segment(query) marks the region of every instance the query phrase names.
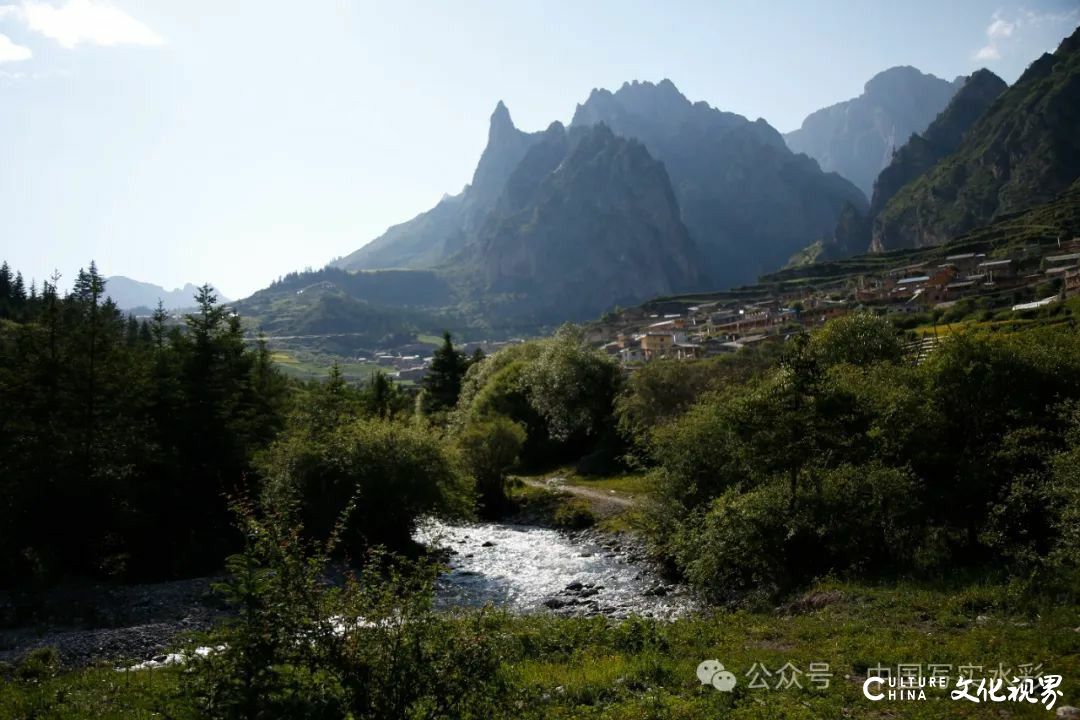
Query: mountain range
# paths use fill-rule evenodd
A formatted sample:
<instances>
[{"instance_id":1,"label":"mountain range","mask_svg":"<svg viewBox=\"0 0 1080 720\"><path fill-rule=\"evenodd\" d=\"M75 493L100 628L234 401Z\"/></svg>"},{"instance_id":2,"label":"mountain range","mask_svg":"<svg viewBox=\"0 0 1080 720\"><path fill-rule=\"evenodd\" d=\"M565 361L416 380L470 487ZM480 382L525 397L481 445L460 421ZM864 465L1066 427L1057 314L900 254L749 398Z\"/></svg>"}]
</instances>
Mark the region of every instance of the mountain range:
<instances>
[{"instance_id":1,"label":"mountain range","mask_svg":"<svg viewBox=\"0 0 1080 720\"><path fill-rule=\"evenodd\" d=\"M913 133L921 133L943 109L965 80L961 77L950 82L907 66L891 68L879 73L866 82L863 93L857 97L816 111L806 117L800 128L783 136L792 151L804 153L817 160L824 170L836 172L853 182L868 198L872 194L874 182L880 172L890 163L893 152L906 142Z\"/></svg>"},{"instance_id":2,"label":"mountain range","mask_svg":"<svg viewBox=\"0 0 1080 720\"><path fill-rule=\"evenodd\" d=\"M687 99L671 81L625 83L616 91L596 89L576 109L568 126L555 122L540 132L517 129L501 101L490 117L487 143L468 186L320 271L293 274L237 305L275 333L337 332L377 343L382 338L449 327L518 332L594 317L618 305L631 305L657 296L736 286L780 268L793 253L803 262L895 248L937 244L1008 214L1047 202L1075 182L1080 171L1080 41L1075 33L1054 53L1038 58L1012 88L985 69L949 82L902 66L874 75L861 96L810 115L797 132L784 137L763 119L754 120Z\"/></svg>"},{"instance_id":3,"label":"mountain range","mask_svg":"<svg viewBox=\"0 0 1080 720\"><path fill-rule=\"evenodd\" d=\"M869 212L865 214L850 206L844 209L834 231L808 255L818 260L829 260L864 253L870 249L875 222L889 202L902 188L932 170L936 164L953 153L960 147L967 132L1007 87L1005 82L988 70L982 69L963 79L963 84L947 105L922 134L912 134L907 142L894 153L890 162L880 173L874 183Z\"/></svg>"},{"instance_id":4,"label":"mountain range","mask_svg":"<svg viewBox=\"0 0 1080 720\"><path fill-rule=\"evenodd\" d=\"M1071 186L1080 175L1080 29L1075 30L1053 53L1045 53L1030 65L1013 86L1002 92L963 135L960 145L921 176L899 189L874 219L872 244L875 250L935 245L1008 214L1050 201Z\"/></svg>"},{"instance_id":5,"label":"mountain range","mask_svg":"<svg viewBox=\"0 0 1080 720\"><path fill-rule=\"evenodd\" d=\"M166 310L176 310L194 307L198 287L190 283L185 284L182 288L167 290L161 286L118 275L106 278L106 293L121 310L154 309L161 300ZM228 302L227 298L218 293L219 301Z\"/></svg>"},{"instance_id":6,"label":"mountain range","mask_svg":"<svg viewBox=\"0 0 1080 720\"><path fill-rule=\"evenodd\" d=\"M394 268L437 269L458 276L467 271L484 281L470 284L471 295L517 295L514 313L530 314L530 298L548 307L538 290L550 291L547 300L565 302L567 291L575 294L574 308L549 307L573 318L654 293L692 290L705 285L725 285L748 281L783 262L792 252L833 227L845 203L865 209L866 201L858 189L838 175L823 172L811 158L790 152L779 132L760 119L754 121L686 99L671 81L625 83L617 92L596 89L576 110L569 129L556 122L543 132L526 133L516 128L501 101L491 117L487 144L469 186L457 195L445 197L436 207L390 230L333 265L350 271ZM584 271L609 277L610 282L599 293L594 282L582 285L568 276Z\"/></svg>"}]
</instances>

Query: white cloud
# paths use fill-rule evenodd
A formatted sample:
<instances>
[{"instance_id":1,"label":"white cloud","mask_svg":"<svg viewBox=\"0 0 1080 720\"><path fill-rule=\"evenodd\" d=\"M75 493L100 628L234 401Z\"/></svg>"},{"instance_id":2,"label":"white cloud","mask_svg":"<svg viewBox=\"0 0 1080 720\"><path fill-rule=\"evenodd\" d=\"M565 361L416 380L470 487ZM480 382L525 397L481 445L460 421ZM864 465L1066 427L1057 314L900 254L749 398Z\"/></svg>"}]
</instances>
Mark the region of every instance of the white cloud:
<instances>
[{"instance_id":1,"label":"white cloud","mask_svg":"<svg viewBox=\"0 0 1080 720\"><path fill-rule=\"evenodd\" d=\"M32 56L32 51L28 48L17 44L4 34L0 34L0 63L21 61L28 59Z\"/></svg>"},{"instance_id":2,"label":"white cloud","mask_svg":"<svg viewBox=\"0 0 1080 720\"><path fill-rule=\"evenodd\" d=\"M59 6L36 0L24 0L21 5L0 8L0 17L10 14L18 16L30 29L56 41L65 48L73 48L81 44L90 44L106 46L125 45L161 45L165 40L145 24L104 0L70 0Z\"/></svg>"},{"instance_id":3,"label":"white cloud","mask_svg":"<svg viewBox=\"0 0 1080 720\"><path fill-rule=\"evenodd\" d=\"M973 53L973 59L977 61L999 60L1008 43L1017 41L1024 32L1043 28L1074 25L1080 17L1080 10L1075 10L1055 13L1051 12L1038 12L1023 9L1012 19L1007 19L999 12L994 12L985 32L988 42Z\"/></svg>"},{"instance_id":4,"label":"white cloud","mask_svg":"<svg viewBox=\"0 0 1080 720\"><path fill-rule=\"evenodd\" d=\"M992 40L1006 38L1011 36L1016 28L1016 23L1007 21L996 14L986 31L987 36Z\"/></svg>"}]
</instances>

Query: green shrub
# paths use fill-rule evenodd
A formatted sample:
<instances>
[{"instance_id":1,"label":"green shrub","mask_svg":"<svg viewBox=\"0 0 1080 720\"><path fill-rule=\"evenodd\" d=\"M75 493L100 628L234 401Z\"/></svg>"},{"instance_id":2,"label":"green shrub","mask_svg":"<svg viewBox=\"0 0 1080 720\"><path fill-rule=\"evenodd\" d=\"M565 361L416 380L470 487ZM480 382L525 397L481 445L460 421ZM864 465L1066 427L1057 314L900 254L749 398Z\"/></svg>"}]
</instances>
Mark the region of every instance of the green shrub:
<instances>
[{"instance_id":1,"label":"green shrub","mask_svg":"<svg viewBox=\"0 0 1080 720\"><path fill-rule=\"evenodd\" d=\"M553 518L556 525L570 529L581 529L589 527L595 524L596 519L587 501L579 498L572 498L560 503L555 510Z\"/></svg>"},{"instance_id":2,"label":"green shrub","mask_svg":"<svg viewBox=\"0 0 1080 720\"><path fill-rule=\"evenodd\" d=\"M243 553L229 559L230 579L220 588L236 613L213 631L207 644L218 649L201 657L193 653L183 683L199 717L215 719L296 718L489 718L500 704L504 691L499 648L483 614L457 617L433 612L431 601L435 566L405 562L391 556L369 555L360 574L348 573L342 583L328 584L333 536L326 547L304 541L295 510L267 508L262 516L243 504L237 506L246 545Z\"/></svg>"},{"instance_id":3,"label":"green shrub","mask_svg":"<svg viewBox=\"0 0 1080 720\"><path fill-rule=\"evenodd\" d=\"M457 444L461 451L465 464L475 481L482 509L489 515L501 511L508 503L506 491L506 473L517 461L526 438L526 432L520 425L505 417L495 417L470 423L457 437Z\"/></svg>"},{"instance_id":4,"label":"green shrub","mask_svg":"<svg viewBox=\"0 0 1080 720\"><path fill-rule=\"evenodd\" d=\"M833 470L813 472L793 504L788 483L783 478L748 491L732 488L711 503L709 509L685 522L676 543L676 561L693 584L711 600L722 602L755 600L772 601L782 594L813 579L831 574L873 575L913 566L925 553L921 544L927 540L918 500L917 483L908 472L877 466L844 466Z\"/></svg>"},{"instance_id":5,"label":"green shrub","mask_svg":"<svg viewBox=\"0 0 1080 720\"><path fill-rule=\"evenodd\" d=\"M375 543L397 548L408 547L416 520L423 514L467 515L472 505L471 485L440 438L426 429L404 423L374 419L358 419L316 435L301 431L290 433L274 444L261 461L271 497L299 499L303 524L316 538L326 538L347 506L354 504L343 539L346 547L355 552Z\"/></svg>"},{"instance_id":6,"label":"green shrub","mask_svg":"<svg viewBox=\"0 0 1080 720\"><path fill-rule=\"evenodd\" d=\"M44 647L32 650L20 659L15 669L15 675L18 679L26 681L38 681L47 679L56 675L60 666L60 658L59 651L53 647Z\"/></svg>"}]
</instances>

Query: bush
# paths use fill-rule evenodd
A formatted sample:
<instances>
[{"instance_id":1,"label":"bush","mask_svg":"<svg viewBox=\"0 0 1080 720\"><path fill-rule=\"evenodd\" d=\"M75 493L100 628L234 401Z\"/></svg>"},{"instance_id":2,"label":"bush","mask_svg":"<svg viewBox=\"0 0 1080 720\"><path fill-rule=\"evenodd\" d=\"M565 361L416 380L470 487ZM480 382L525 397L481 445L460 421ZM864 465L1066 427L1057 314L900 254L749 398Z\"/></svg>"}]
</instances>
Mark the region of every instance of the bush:
<instances>
[{"instance_id":1,"label":"bush","mask_svg":"<svg viewBox=\"0 0 1080 720\"><path fill-rule=\"evenodd\" d=\"M899 334L889 321L865 312L857 312L832 320L812 336L811 349L825 365L846 363L863 366L881 362L899 362L903 356L903 346Z\"/></svg>"},{"instance_id":2,"label":"bush","mask_svg":"<svg viewBox=\"0 0 1080 720\"><path fill-rule=\"evenodd\" d=\"M880 466L847 466L815 473L792 505L789 486L782 478L745 492L733 487L711 503L709 509L685 523L676 541L676 562L693 584L711 600L725 602L752 599L774 601L778 596L816 578L829 574L874 576L888 570L909 568L934 554L921 544L934 535L926 532L920 512L918 487L910 473Z\"/></svg>"},{"instance_id":3,"label":"bush","mask_svg":"<svg viewBox=\"0 0 1080 720\"><path fill-rule=\"evenodd\" d=\"M593 448L609 426L613 403L620 377L618 368L610 359L585 345L579 331L569 325L559 330L555 337L514 346L501 350L467 372L452 423L459 431L470 423L501 414L525 427L527 437L522 452L522 462L541 464L579 456Z\"/></svg>"},{"instance_id":4,"label":"bush","mask_svg":"<svg viewBox=\"0 0 1080 720\"><path fill-rule=\"evenodd\" d=\"M56 675L60 666L60 658L59 651L53 647L44 647L32 650L20 659L15 669L15 675L18 679L26 681L38 681L47 679Z\"/></svg>"},{"instance_id":5,"label":"bush","mask_svg":"<svg viewBox=\"0 0 1080 720\"><path fill-rule=\"evenodd\" d=\"M371 555L360 575L349 575L335 586L326 581L333 573L328 561L333 539L324 549L303 540L295 510L268 508L262 517L242 503L237 508L246 542L245 552L229 559L230 579L221 589L237 613L211 633L209 644L218 649L203 656L192 653L190 672L184 673L185 690L195 704L199 717L227 719L284 718L488 718L499 705L504 689L499 650L482 614L460 617L436 614L430 606L435 567L425 564L413 564L388 556Z\"/></svg>"},{"instance_id":6,"label":"bush","mask_svg":"<svg viewBox=\"0 0 1080 720\"><path fill-rule=\"evenodd\" d=\"M408 547L416 520L423 514L466 515L472 507L472 487L439 437L420 427L376 419L360 419L328 430L317 436L302 431L288 434L274 445L261 461L271 497L298 499L303 523L316 538L327 538L346 507L355 504L342 538L346 547L356 552L376 543L396 548Z\"/></svg>"},{"instance_id":7,"label":"bush","mask_svg":"<svg viewBox=\"0 0 1080 720\"><path fill-rule=\"evenodd\" d=\"M571 529L584 529L595 524L596 519L587 501L579 498L573 498L561 502L555 510L553 517L555 524L560 527Z\"/></svg>"},{"instance_id":8,"label":"bush","mask_svg":"<svg viewBox=\"0 0 1080 720\"><path fill-rule=\"evenodd\" d=\"M496 513L504 509L508 502L505 484L507 471L516 463L526 438L526 432L520 425L503 416L470 423L458 436L457 441L467 468L475 480L482 509L489 514Z\"/></svg>"}]
</instances>

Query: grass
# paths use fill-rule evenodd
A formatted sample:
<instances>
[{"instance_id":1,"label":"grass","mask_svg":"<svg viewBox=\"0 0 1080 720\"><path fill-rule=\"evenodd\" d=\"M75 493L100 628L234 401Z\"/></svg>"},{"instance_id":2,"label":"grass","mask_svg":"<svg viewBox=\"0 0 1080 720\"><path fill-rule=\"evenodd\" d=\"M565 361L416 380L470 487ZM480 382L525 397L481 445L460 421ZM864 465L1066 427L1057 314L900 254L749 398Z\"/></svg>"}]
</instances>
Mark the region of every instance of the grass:
<instances>
[{"instance_id":1,"label":"grass","mask_svg":"<svg viewBox=\"0 0 1080 720\"><path fill-rule=\"evenodd\" d=\"M503 668L508 689L502 717L523 719L724 718L743 720L874 718L1045 718L1051 716L1041 704L952 702L943 691L928 688L926 701L868 701L860 687L870 668L908 663L942 663L957 666L970 664L1015 669L1022 663L1042 663L1044 672L1063 675L1063 696L1055 706L1080 703L1080 611L1075 604L1032 607L1017 603L1006 587L969 582L942 585L845 583L827 581L802 597L826 599L792 606L818 609L713 612L668 623L639 618L617 623L600 618L517 617L495 614L487 628L502 638ZM14 679L0 685L0 718L186 718L195 716L179 691L180 671L172 669L123 674L101 667L38 680ZM735 674L738 684L731 694L698 682L695 671L700 661L716 658ZM806 678L810 663L829 663L829 688L817 687ZM790 674L804 686L776 689L777 670L789 663L805 675ZM750 688L747 674L758 663L771 672L770 689Z\"/></svg>"},{"instance_id":2,"label":"grass","mask_svg":"<svg viewBox=\"0 0 1080 720\"><path fill-rule=\"evenodd\" d=\"M647 473L631 473L614 476L591 476L567 475L566 484L574 486L591 488L604 491L613 491L619 494L635 497L643 497L652 491L654 485Z\"/></svg>"},{"instance_id":3,"label":"grass","mask_svg":"<svg viewBox=\"0 0 1080 720\"><path fill-rule=\"evenodd\" d=\"M284 372L289 376L301 379L326 379L332 364L332 360L324 360L301 358L291 353L276 349L271 355L272 361ZM379 366L373 363L338 362L344 377L349 382L366 382Z\"/></svg>"}]
</instances>

